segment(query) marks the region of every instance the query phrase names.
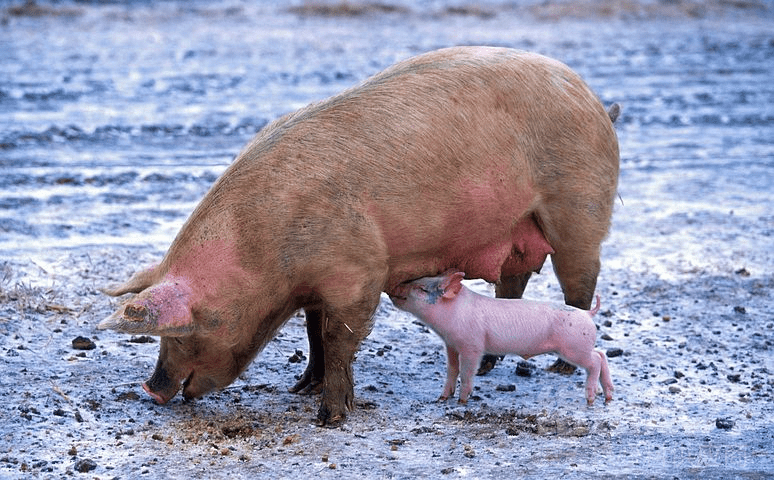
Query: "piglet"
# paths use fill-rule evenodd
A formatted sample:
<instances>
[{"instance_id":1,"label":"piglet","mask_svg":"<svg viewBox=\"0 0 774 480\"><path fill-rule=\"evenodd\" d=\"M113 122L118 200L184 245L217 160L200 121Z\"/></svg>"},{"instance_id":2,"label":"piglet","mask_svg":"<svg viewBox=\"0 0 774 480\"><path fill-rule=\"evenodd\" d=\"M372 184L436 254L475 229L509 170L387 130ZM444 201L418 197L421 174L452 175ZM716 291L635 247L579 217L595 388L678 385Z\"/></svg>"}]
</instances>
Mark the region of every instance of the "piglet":
<instances>
[{"instance_id":1,"label":"piglet","mask_svg":"<svg viewBox=\"0 0 774 480\"><path fill-rule=\"evenodd\" d=\"M457 379L460 375L460 403L466 403L473 386L473 377L484 353L499 355L516 354L526 359L543 353L553 353L568 362L586 370L586 398L589 405L593 404L598 383L602 384L606 403L612 399L613 387L605 354L595 349L596 327L591 318L598 312L600 305L598 294L595 309L588 311L569 306L517 299L492 298L475 293L461 284L464 273L450 270L439 276L422 278L405 283L391 293L391 299L396 306L413 314L442 337L446 344L448 357L447 378L440 400L445 400L454 394Z\"/></svg>"}]
</instances>

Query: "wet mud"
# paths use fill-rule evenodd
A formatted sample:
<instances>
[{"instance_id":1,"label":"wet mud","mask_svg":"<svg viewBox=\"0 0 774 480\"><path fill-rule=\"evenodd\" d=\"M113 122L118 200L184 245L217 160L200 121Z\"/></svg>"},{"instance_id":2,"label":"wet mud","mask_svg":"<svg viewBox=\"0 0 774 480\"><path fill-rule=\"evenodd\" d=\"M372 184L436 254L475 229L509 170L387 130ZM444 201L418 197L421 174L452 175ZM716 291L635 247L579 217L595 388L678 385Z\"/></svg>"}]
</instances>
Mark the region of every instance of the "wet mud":
<instances>
[{"instance_id":1,"label":"wet mud","mask_svg":"<svg viewBox=\"0 0 774 480\"><path fill-rule=\"evenodd\" d=\"M284 478L311 473L320 477L433 478L770 478L774 471L774 318L769 310L774 284L774 200L774 7L769 1L555 1L516 2L143 2L0 2L0 305L0 390L6 407L0 411L0 477L7 478L252 478L263 475ZM607 353L616 390L613 403L585 406L582 372L564 376L545 371L554 358L506 358L485 376L478 377L468 406L436 402L445 378L445 351L438 337L383 298L374 326L354 365L356 406L341 429L319 428L314 421L320 398L287 393L304 368L308 352L302 312L294 316L234 385L199 400L156 405L139 386L154 371L159 339L96 331L96 324L119 305L98 290L159 259L197 202L255 132L280 115L337 92L405 57L440 47L472 44L500 45L536 51L562 60L582 75L606 104L620 102L621 178L612 231L603 248L598 346ZM529 299L560 300L562 295L548 263L526 288ZM491 286L471 280L471 288L491 293Z\"/></svg>"}]
</instances>

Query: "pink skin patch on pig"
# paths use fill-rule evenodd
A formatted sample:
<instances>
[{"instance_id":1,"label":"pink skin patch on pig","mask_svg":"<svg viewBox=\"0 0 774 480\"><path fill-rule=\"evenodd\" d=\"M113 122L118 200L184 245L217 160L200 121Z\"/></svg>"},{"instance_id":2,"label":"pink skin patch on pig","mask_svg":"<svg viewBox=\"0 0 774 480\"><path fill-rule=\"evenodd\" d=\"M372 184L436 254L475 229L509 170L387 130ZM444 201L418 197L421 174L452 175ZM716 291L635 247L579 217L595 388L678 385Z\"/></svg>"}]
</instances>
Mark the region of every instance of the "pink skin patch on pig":
<instances>
[{"instance_id":1,"label":"pink skin patch on pig","mask_svg":"<svg viewBox=\"0 0 774 480\"><path fill-rule=\"evenodd\" d=\"M410 265L411 269L403 270L396 266L392 273L386 292L391 295L400 287L400 283L424 275L430 275L450 269L462 270L468 278L480 278L493 283L499 281L502 274L510 276L540 270L547 256L554 252L531 214L520 220L513 229L510 237L482 248L466 249L456 255L452 255L451 252L459 251L463 245L449 246L444 254L425 262L416 261Z\"/></svg>"},{"instance_id":2,"label":"pink skin patch on pig","mask_svg":"<svg viewBox=\"0 0 774 480\"><path fill-rule=\"evenodd\" d=\"M214 240L189 247L186 253L179 256L169 270L162 284L167 284L171 287L165 290L154 302L159 308L159 325L176 325L187 316L188 322L192 322L191 313L198 306L205 306L208 312L228 312L235 296L244 294L248 287L249 275L242 267L234 245L226 240ZM211 335L223 337L230 334L224 318L217 315L210 315L206 327Z\"/></svg>"},{"instance_id":3,"label":"pink skin patch on pig","mask_svg":"<svg viewBox=\"0 0 774 480\"><path fill-rule=\"evenodd\" d=\"M553 249L531 215L520 220L514 230L513 245L513 251L502 266L502 273L509 275L513 275L535 271L539 270L545 261L547 255L555 253Z\"/></svg>"},{"instance_id":4,"label":"pink skin patch on pig","mask_svg":"<svg viewBox=\"0 0 774 480\"><path fill-rule=\"evenodd\" d=\"M535 198L532 187L528 184L527 173L494 169L463 180L461 185L450 186L458 195L445 204L435 203L435 196L410 205L410 211L391 212L373 206L369 212L381 227L390 255L390 275L386 290L390 292L403 282L454 268L465 272L468 278L481 278L490 282L499 282L502 274L513 275L539 270L548 254L555 253L529 210ZM516 218L504 216L503 212L522 213L523 217L516 222ZM433 215L423 218L423 209L433 209ZM417 219L422 219L423 223L417 224Z\"/></svg>"},{"instance_id":5,"label":"pink skin patch on pig","mask_svg":"<svg viewBox=\"0 0 774 480\"><path fill-rule=\"evenodd\" d=\"M124 315L129 318L136 317L145 321L152 325L157 329L165 331L173 331L182 327L187 327L191 321L190 311L188 307L192 290L184 277L177 277L168 275L162 282L144 291L124 309Z\"/></svg>"}]
</instances>

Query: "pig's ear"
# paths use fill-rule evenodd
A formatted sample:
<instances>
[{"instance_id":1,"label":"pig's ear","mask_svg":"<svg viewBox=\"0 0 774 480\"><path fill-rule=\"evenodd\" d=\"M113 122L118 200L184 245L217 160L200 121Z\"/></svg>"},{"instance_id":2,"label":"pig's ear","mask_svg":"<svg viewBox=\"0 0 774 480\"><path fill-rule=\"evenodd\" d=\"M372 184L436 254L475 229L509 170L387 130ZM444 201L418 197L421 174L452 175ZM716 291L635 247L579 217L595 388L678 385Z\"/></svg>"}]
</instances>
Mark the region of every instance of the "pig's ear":
<instances>
[{"instance_id":1,"label":"pig's ear","mask_svg":"<svg viewBox=\"0 0 774 480\"><path fill-rule=\"evenodd\" d=\"M190 307L191 299L191 290L184 282L172 281L166 281L146 289L120 307L115 313L98 324L97 329L110 329L124 333L179 337L192 334L194 329L193 318Z\"/></svg>"},{"instance_id":2,"label":"pig's ear","mask_svg":"<svg viewBox=\"0 0 774 480\"><path fill-rule=\"evenodd\" d=\"M464 277L464 272L454 272L448 279L444 280L443 284L441 285L444 291L443 296L444 298L451 299L458 295L462 288L461 282Z\"/></svg>"},{"instance_id":3,"label":"pig's ear","mask_svg":"<svg viewBox=\"0 0 774 480\"><path fill-rule=\"evenodd\" d=\"M119 296L128 293L138 293L154 284L159 278L156 264L146 269L136 273L127 281L120 285L101 289L102 292L111 296Z\"/></svg>"}]
</instances>

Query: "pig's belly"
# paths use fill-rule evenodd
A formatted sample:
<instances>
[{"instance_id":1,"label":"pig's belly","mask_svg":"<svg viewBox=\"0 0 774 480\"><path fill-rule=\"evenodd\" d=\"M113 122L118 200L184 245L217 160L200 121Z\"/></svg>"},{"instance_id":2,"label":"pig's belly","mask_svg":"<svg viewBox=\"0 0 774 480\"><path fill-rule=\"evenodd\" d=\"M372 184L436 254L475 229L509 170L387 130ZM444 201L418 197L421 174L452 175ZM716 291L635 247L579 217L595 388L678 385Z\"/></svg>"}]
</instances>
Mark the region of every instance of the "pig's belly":
<instances>
[{"instance_id":1,"label":"pig's belly","mask_svg":"<svg viewBox=\"0 0 774 480\"><path fill-rule=\"evenodd\" d=\"M451 268L464 272L467 278L480 278L493 283L498 282L502 275L511 276L523 273L539 270L548 254L554 252L530 214L517 223L510 235L477 245L473 242L466 244L461 241L445 244L433 250L391 258L390 277L387 292L400 283L425 276L432 276Z\"/></svg>"}]
</instances>

